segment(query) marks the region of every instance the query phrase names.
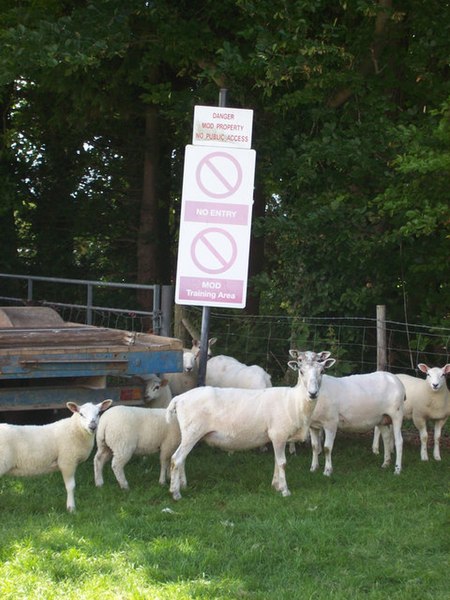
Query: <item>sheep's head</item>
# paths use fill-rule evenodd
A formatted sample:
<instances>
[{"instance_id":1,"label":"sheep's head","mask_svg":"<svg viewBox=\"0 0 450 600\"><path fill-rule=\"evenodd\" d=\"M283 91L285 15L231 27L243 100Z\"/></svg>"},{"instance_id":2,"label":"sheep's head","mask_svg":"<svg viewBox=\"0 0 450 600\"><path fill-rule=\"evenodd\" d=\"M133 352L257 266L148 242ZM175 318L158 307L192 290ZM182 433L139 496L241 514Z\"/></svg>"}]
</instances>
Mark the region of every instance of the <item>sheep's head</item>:
<instances>
[{"instance_id":1,"label":"sheep's head","mask_svg":"<svg viewBox=\"0 0 450 600\"><path fill-rule=\"evenodd\" d=\"M288 366L293 370L298 371L298 381L297 385L303 386L309 399L313 400L317 399L320 389L322 381L322 376L325 370L335 364L336 360L332 358L327 358L319 361L315 352L304 352L299 354L298 360L290 361L288 362Z\"/></svg>"},{"instance_id":2,"label":"sheep's head","mask_svg":"<svg viewBox=\"0 0 450 600\"><path fill-rule=\"evenodd\" d=\"M426 374L428 384L432 390L436 392L446 385L446 375L450 373L450 362L441 368L437 367L430 368L430 367L423 363L419 363L417 366L420 371Z\"/></svg>"},{"instance_id":3,"label":"sheep's head","mask_svg":"<svg viewBox=\"0 0 450 600\"><path fill-rule=\"evenodd\" d=\"M161 388L162 388L169 384L167 379L160 379L157 375L152 375L150 379L146 380L146 385L144 395L144 400L146 403L150 403L155 400L158 399L161 393Z\"/></svg>"},{"instance_id":4,"label":"sheep's head","mask_svg":"<svg viewBox=\"0 0 450 600\"><path fill-rule=\"evenodd\" d=\"M74 402L67 402L66 407L72 412L78 414L81 427L89 433L94 434L97 428L101 413L111 406L113 400L108 399L98 404L94 404L89 402L80 406Z\"/></svg>"}]
</instances>

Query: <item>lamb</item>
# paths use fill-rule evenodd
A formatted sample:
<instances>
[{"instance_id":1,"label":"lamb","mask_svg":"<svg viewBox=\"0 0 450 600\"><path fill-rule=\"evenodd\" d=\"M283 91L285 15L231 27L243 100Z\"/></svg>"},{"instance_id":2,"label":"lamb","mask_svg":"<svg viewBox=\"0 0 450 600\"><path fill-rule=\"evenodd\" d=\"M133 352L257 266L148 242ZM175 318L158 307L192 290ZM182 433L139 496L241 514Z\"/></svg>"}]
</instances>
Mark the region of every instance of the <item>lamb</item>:
<instances>
[{"instance_id":1,"label":"lamb","mask_svg":"<svg viewBox=\"0 0 450 600\"><path fill-rule=\"evenodd\" d=\"M179 427L176 420L168 424L166 417L166 410L162 408L148 408L118 405L112 408L102 417L96 434L97 450L94 459L94 473L95 483L97 487L103 486L103 468L106 462L112 458L112 469L121 489L129 490L129 485L124 472L124 468L133 455L148 455L160 451L160 469L159 484L164 485L169 471L170 459L181 440Z\"/></svg>"},{"instance_id":2,"label":"lamb","mask_svg":"<svg viewBox=\"0 0 450 600\"><path fill-rule=\"evenodd\" d=\"M316 402L314 389L299 387L274 387L259 389L222 388L206 386L194 389L172 399L167 410L168 420L178 418L181 432L181 442L171 459L171 478L170 491L175 501L181 499L180 488L185 486L184 466L187 456L197 443L202 440L208 444L229 451L245 450L260 447L270 441L273 445L275 462L272 486L284 496L290 495L285 476L286 459L285 448L287 441L303 441L307 438L311 418ZM319 374L328 366L323 363L315 363ZM294 370L298 369L298 361L289 361L288 366Z\"/></svg>"},{"instance_id":3,"label":"lamb","mask_svg":"<svg viewBox=\"0 0 450 600\"><path fill-rule=\"evenodd\" d=\"M446 375L450 373L450 362L441 368L437 367L431 368L424 363L416 365L420 371L426 374L426 380L403 374L396 375L405 387L406 393L406 399L404 407L404 419L412 419L419 432L421 445L420 455L423 462L428 460L427 444L428 440L427 427L427 420L434 422L434 441L433 456L435 460L440 461L440 441L442 429L450 415L450 394L446 382ZM380 432L375 428L373 444L373 452L378 454Z\"/></svg>"},{"instance_id":4,"label":"lamb","mask_svg":"<svg viewBox=\"0 0 450 600\"><path fill-rule=\"evenodd\" d=\"M86 403L80 406L74 402L69 402L65 405L74 415L46 425L20 425L0 424L0 476L6 474L17 476L29 476L43 474L59 470L62 475L67 493L66 507L69 512L75 512L75 501L74 497L75 483L75 474L78 464L87 460L94 446L94 435L98 425L101 413L111 406L112 400L108 399L98 404Z\"/></svg>"},{"instance_id":5,"label":"lamb","mask_svg":"<svg viewBox=\"0 0 450 600\"><path fill-rule=\"evenodd\" d=\"M368 374L347 376L339 378L325 375L321 379L316 360L312 361L303 353L299 353L299 385L315 387L317 403L312 416L310 428L312 451L311 471L316 471L319 466L318 456L321 450L320 433L323 428L325 435L325 462L324 475L329 476L333 470L331 456L337 430L352 432L362 432L370 430L376 425L381 426L385 447L384 468L390 463L390 436L387 424L392 422L395 440L396 456L395 473L399 474L401 470L403 442L401 432L405 391L401 382L392 374L380 371ZM321 363L331 367L329 361L334 359L327 358Z\"/></svg>"},{"instance_id":6,"label":"lamb","mask_svg":"<svg viewBox=\"0 0 450 600\"><path fill-rule=\"evenodd\" d=\"M247 366L231 356L223 355L218 355L209 359L207 365L205 381L206 385L214 387L230 387L250 389L259 389L272 387L271 378L269 374L261 367L257 365Z\"/></svg>"},{"instance_id":7,"label":"lamb","mask_svg":"<svg viewBox=\"0 0 450 600\"><path fill-rule=\"evenodd\" d=\"M155 374L153 374L146 376L141 376L146 385L144 395L144 403L151 408L167 408L172 398L172 393L167 379L162 379Z\"/></svg>"}]
</instances>

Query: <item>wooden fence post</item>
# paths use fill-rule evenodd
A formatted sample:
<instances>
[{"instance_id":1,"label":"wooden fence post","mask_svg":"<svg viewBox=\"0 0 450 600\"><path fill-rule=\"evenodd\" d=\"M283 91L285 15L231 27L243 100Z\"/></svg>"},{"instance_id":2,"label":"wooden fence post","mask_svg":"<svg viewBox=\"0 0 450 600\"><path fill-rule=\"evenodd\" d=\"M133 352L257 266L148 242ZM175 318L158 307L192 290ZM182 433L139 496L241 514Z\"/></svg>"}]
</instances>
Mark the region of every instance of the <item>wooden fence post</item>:
<instances>
[{"instance_id":1,"label":"wooden fence post","mask_svg":"<svg viewBox=\"0 0 450 600\"><path fill-rule=\"evenodd\" d=\"M387 367L387 355L386 332L386 305L377 305L376 309L377 319L377 370L381 371L385 371Z\"/></svg>"}]
</instances>

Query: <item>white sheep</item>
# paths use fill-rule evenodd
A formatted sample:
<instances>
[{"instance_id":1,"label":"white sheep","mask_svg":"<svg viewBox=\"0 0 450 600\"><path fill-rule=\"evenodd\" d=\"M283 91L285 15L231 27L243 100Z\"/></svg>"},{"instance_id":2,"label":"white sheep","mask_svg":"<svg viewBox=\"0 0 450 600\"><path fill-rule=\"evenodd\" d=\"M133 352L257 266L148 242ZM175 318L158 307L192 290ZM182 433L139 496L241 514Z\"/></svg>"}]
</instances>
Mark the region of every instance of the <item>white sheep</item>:
<instances>
[{"instance_id":1,"label":"white sheep","mask_svg":"<svg viewBox=\"0 0 450 600\"><path fill-rule=\"evenodd\" d=\"M231 387L249 389L259 389L272 387L271 378L269 374L261 367L257 365L246 365L231 356L223 355L218 355L208 359L206 370L205 384L214 387Z\"/></svg>"},{"instance_id":2,"label":"white sheep","mask_svg":"<svg viewBox=\"0 0 450 600\"><path fill-rule=\"evenodd\" d=\"M145 383L144 403L151 408L167 408L172 398L172 394L169 383L167 379L162 379L155 374L147 375L141 376Z\"/></svg>"},{"instance_id":3,"label":"white sheep","mask_svg":"<svg viewBox=\"0 0 450 600\"><path fill-rule=\"evenodd\" d=\"M308 435L310 421L316 402L314 396L299 386L293 387L274 387L255 390L251 389L223 388L207 386L194 389L174 398L167 409L168 420L178 418L182 441L172 457L170 490L175 501L181 498L180 488L185 482L184 469L187 456L197 443L202 440L208 444L229 451L245 450L259 447L271 441L274 449L275 462L272 486L284 496L290 495L286 480L285 471L286 463L285 448L287 441L304 441ZM297 361L291 361L287 364L294 370L298 369ZM318 371L322 372L327 366L323 363L316 363Z\"/></svg>"},{"instance_id":4,"label":"white sheep","mask_svg":"<svg viewBox=\"0 0 450 600\"><path fill-rule=\"evenodd\" d=\"M437 367L431 368L423 363L417 365L419 370L427 375L425 380L405 374L398 374L397 376L405 387L406 399L404 406L404 419L412 419L419 432L421 444L420 456L423 461L428 461L427 441L428 443L427 420L434 422L434 441L433 456L436 461L441 460L440 451L440 441L442 429L450 415L450 394L446 381L446 375L450 373L450 362L441 368ZM375 427L372 451L378 455L380 431Z\"/></svg>"},{"instance_id":5,"label":"white sheep","mask_svg":"<svg viewBox=\"0 0 450 600\"><path fill-rule=\"evenodd\" d=\"M183 348L183 371L175 373L167 373L162 376L163 378L168 380L172 395L175 396L197 387L198 383L199 358L200 354L200 341L193 338L191 349ZM207 357L211 356L211 345L216 342L216 338L211 338L208 343Z\"/></svg>"},{"instance_id":6,"label":"white sheep","mask_svg":"<svg viewBox=\"0 0 450 600\"><path fill-rule=\"evenodd\" d=\"M160 471L159 484L164 485L169 471L170 459L180 442L180 430L176 420L168 424L166 417L166 409L160 408L146 408L120 405L112 408L102 417L96 434L97 450L94 459L94 471L95 483L98 487L103 485L103 467L108 460L112 459L112 469L119 484L122 489L129 489L129 485L125 476L124 467L134 455L149 455L159 451L160 463Z\"/></svg>"},{"instance_id":7,"label":"white sheep","mask_svg":"<svg viewBox=\"0 0 450 600\"><path fill-rule=\"evenodd\" d=\"M67 510L72 513L75 509L74 491L75 487L75 474L78 464L87 460L94 446L94 435L98 425L101 413L111 405L112 401L108 399L98 404L86 403L80 406L73 402L68 402L67 407L74 414L70 417L44 425L21 425L0 424L0 476L6 474L17 476L32 476L59 470L62 475L67 493Z\"/></svg>"},{"instance_id":8,"label":"white sheep","mask_svg":"<svg viewBox=\"0 0 450 600\"><path fill-rule=\"evenodd\" d=\"M317 362L305 353L299 353L299 379L298 384L315 390L317 402L311 420L311 433L312 456L311 471L317 470L319 466L318 456L321 450L320 434L322 429L325 433L324 449L325 453L325 462L324 475L330 476L333 470L331 457L335 437L338 430L350 432L364 432L372 429L376 425L381 426L385 442L384 468L390 463L390 448L388 423L392 422L395 439L396 456L395 473L401 473L402 453L402 440L401 429L405 391L401 382L392 374L380 371L373 373L342 377L322 376L317 367ZM335 363L334 359L327 359L318 362L328 366Z\"/></svg>"}]
</instances>

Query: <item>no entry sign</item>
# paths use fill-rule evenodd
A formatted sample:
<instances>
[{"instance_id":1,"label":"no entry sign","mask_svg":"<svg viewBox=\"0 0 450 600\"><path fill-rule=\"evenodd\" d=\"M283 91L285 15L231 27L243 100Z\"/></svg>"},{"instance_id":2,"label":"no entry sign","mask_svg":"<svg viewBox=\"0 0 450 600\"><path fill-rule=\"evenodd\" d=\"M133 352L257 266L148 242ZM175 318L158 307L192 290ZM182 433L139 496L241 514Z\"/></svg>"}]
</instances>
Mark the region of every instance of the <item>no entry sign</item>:
<instances>
[{"instance_id":1,"label":"no entry sign","mask_svg":"<svg viewBox=\"0 0 450 600\"><path fill-rule=\"evenodd\" d=\"M188 145L186 149L184 168L175 300L179 304L206 306L243 308L246 303L248 263L256 154L255 150L193 145Z\"/></svg>"}]
</instances>

